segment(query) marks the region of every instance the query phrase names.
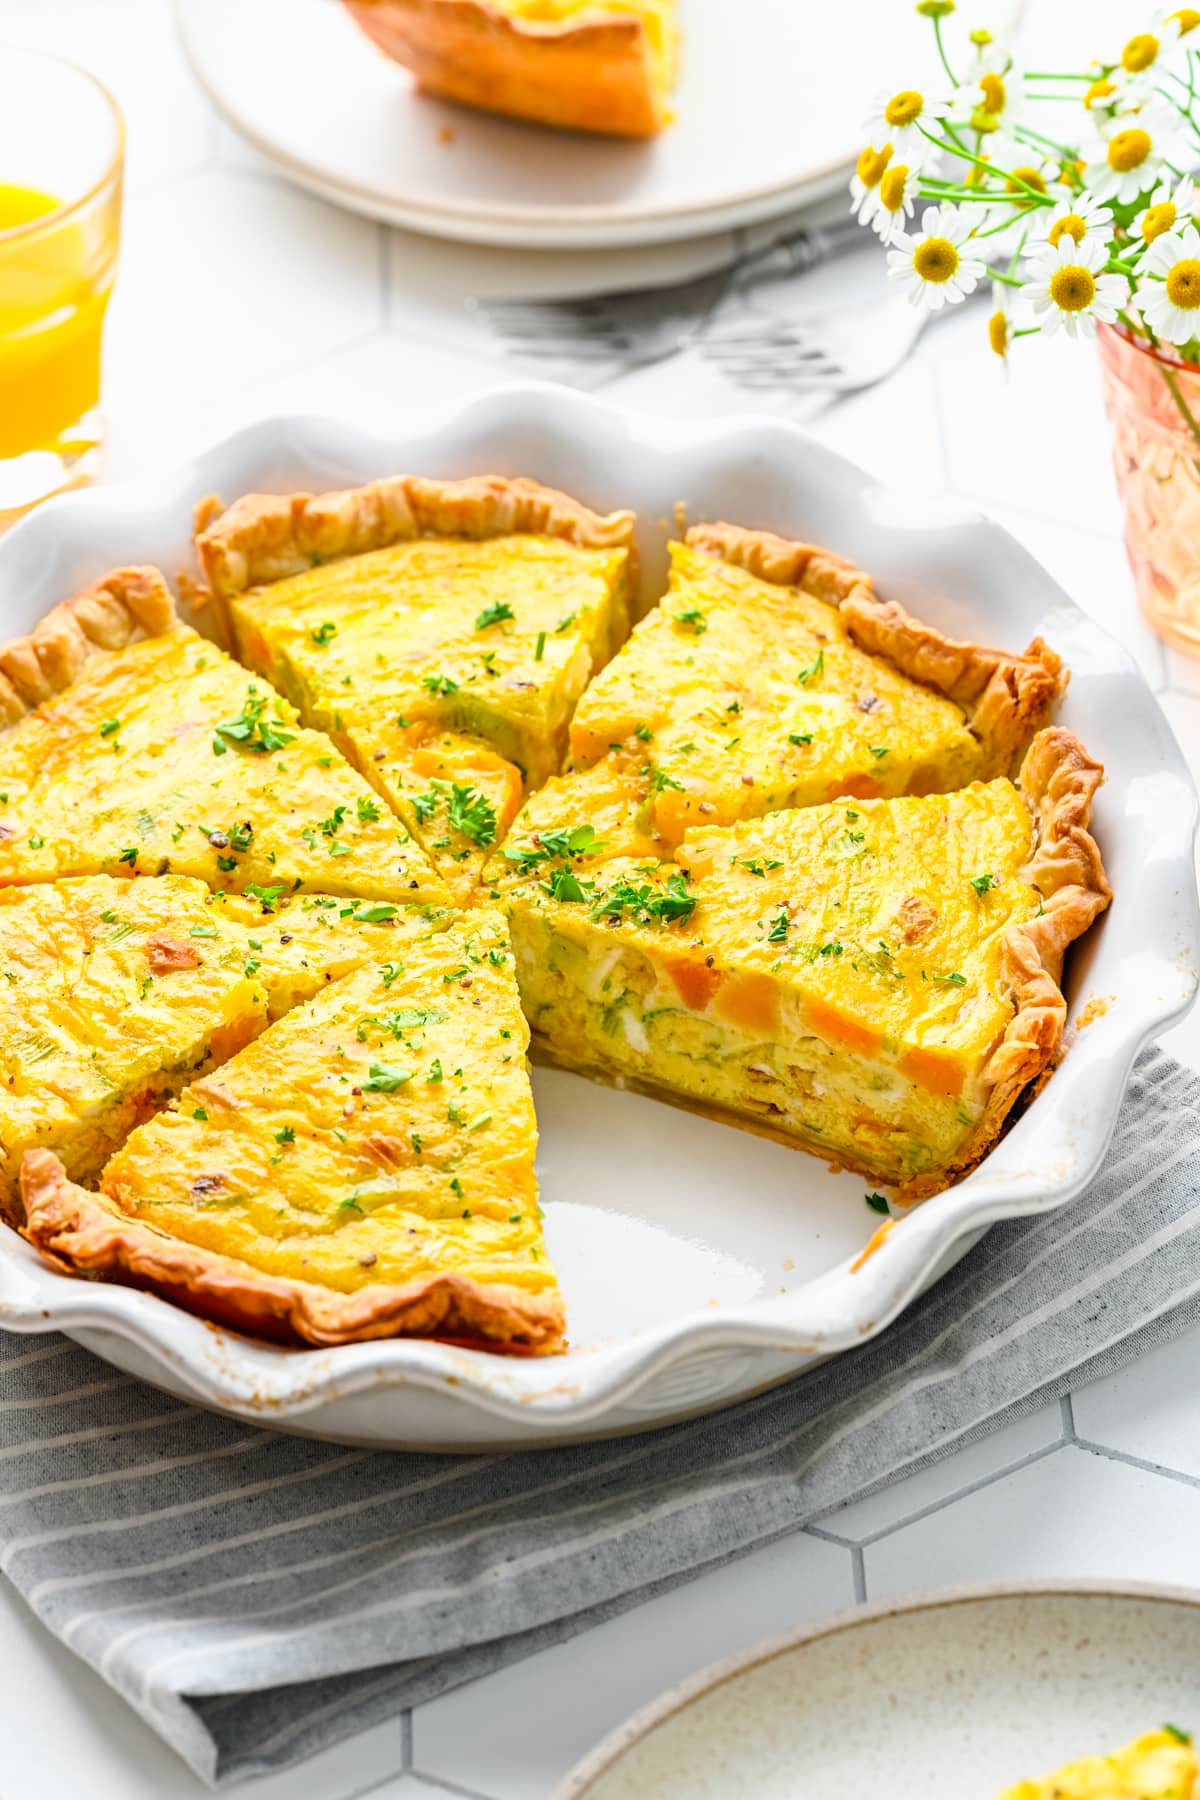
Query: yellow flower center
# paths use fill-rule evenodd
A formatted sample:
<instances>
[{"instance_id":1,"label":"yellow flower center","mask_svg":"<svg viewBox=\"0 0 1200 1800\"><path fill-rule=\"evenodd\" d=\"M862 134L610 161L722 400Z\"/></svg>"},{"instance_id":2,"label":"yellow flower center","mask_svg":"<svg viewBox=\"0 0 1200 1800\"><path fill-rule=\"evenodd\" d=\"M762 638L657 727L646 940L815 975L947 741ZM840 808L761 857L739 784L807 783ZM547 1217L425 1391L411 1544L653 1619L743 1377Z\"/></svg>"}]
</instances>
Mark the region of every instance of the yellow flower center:
<instances>
[{"instance_id":1,"label":"yellow flower center","mask_svg":"<svg viewBox=\"0 0 1200 1800\"><path fill-rule=\"evenodd\" d=\"M872 189L879 184L892 154L892 147L890 143L878 151L869 146L862 151L857 159L856 172L859 179L867 189Z\"/></svg>"},{"instance_id":2,"label":"yellow flower center","mask_svg":"<svg viewBox=\"0 0 1200 1800\"><path fill-rule=\"evenodd\" d=\"M1057 307L1064 312L1075 313L1083 311L1092 303L1096 294L1096 285L1092 272L1080 265L1066 265L1055 272L1050 283L1050 296Z\"/></svg>"},{"instance_id":3,"label":"yellow flower center","mask_svg":"<svg viewBox=\"0 0 1200 1800\"><path fill-rule=\"evenodd\" d=\"M1177 209L1173 201L1164 201L1148 208L1142 220L1141 233L1146 243L1151 243L1173 227L1176 221Z\"/></svg>"},{"instance_id":4,"label":"yellow flower center","mask_svg":"<svg viewBox=\"0 0 1200 1800\"><path fill-rule=\"evenodd\" d=\"M1181 36L1189 34L1200 24L1200 10L1189 8L1183 8L1171 15L1171 20L1178 23Z\"/></svg>"},{"instance_id":5,"label":"yellow flower center","mask_svg":"<svg viewBox=\"0 0 1200 1800\"><path fill-rule=\"evenodd\" d=\"M1069 213L1054 222L1048 234L1050 246L1057 248L1064 236L1069 237L1078 245L1086 235L1086 222L1079 214Z\"/></svg>"},{"instance_id":6,"label":"yellow flower center","mask_svg":"<svg viewBox=\"0 0 1200 1800\"><path fill-rule=\"evenodd\" d=\"M1180 261L1171 268L1166 279L1167 296L1173 305L1184 310L1194 310L1200 307L1200 259L1193 258Z\"/></svg>"},{"instance_id":7,"label":"yellow flower center","mask_svg":"<svg viewBox=\"0 0 1200 1800\"><path fill-rule=\"evenodd\" d=\"M893 96L887 103L884 116L889 126L901 128L912 125L922 114L924 107L924 99L921 93L914 90L902 90Z\"/></svg>"},{"instance_id":8,"label":"yellow flower center","mask_svg":"<svg viewBox=\"0 0 1200 1800\"><path fill-rule=\"evenodd\" d=\"M1003 79L993 71L982 75L979 85L982 97L982 109L992 115L1002 113L1006 103L1006 89Z\"/></svg>"},{"instance_id":9,"label":"yellow flower center","mask_svg":"<svg viewBox=\"0 0 1200 1800\"><path fill-rule=\"evenodd\" d=\"M998 309L989 317L987 329L990 347L997 356L1003 358L1007 355L1009 337L1007 317L1002 309Z\"/></svg>"},{"instance_id":10,"label":"yellow flower center","mask_svg":"<svg viewBox=\"0 0 1200 1800\"><path fill-rule=\"evenodd\" d=\"M972 44L982 49L993 41L993 34L985 28L979 27L970 31L969 40Z\"/></svg>"},{"instance_id":11,"label":"yellow flower center","mask_svg":"<svg viewBox=\"0 0 1200 1800\"><path fill-rule=\"evenodd\" d=\"M900 209L903 204L905 196L905 185L910 172L905 165L895 165L886 172L880 184L880 204L886 211L894 213Z\"/></svg>"},{"instance_id":12,"label":"yellow flower center","mask_svg":"<svg viewBox=\"0 0 1200 1800\"><path fill-rule=\"evenodd\" d=\"M1150 136L1145 130L1135 127L1117 132L1109 142L1107 158L1110 167L1116 173L1129 173L1143 165L1151 153L1152 143Z\"/></svg>"},{"instance_id":13,"label":"yellow flower center","mask_svg":"<svg viewBox=\"0 0 1200 1800\"><path fill-rule=\"evenodd\" d=\"M1124 47L1121 57L1122 66L1128 73L1141 73L1152 65L1158 56L1160 47L1159 41L1152 33L1141 33L1132 37Z\"/></svg>"},{"instance_id":14,"label":"yellow flower center","mask_svg":"<svg viewBox=\"0 0 1200 1800\"><path fill-rule=\"evenodd\" d=\"M913 257L913 269L924 281L936 284L943 284L952 279L959 267L959 253L954 244L944 237L929 237L917 247Z\"/></svg>"},{"instance_id":15,"label":"yellow flower center","mask_svg":"<svg viewBox=\"0 0 1200 1800\"><path fill-rule=\"evenodd\" d=\"M1064 161L1060 167L1060 180L1062 184L1073 190L1081 188L1083 171L1086 165L1081 161L1073 159Z\"/></svg>"},{"instance_id":16,"label":"yellow flower center","mask_svg":"<svg viewBox=\"0 0 1200 1800\"><path fill-rule=\"evenodd\" d=\"M1044 195L1047 190L1047 184L1040 171L1032 167L1019 167L1013 170L1006 183L1007 191L1018 194L1025 188L1031 188Z\"/></svg>"},{"instance_id":17,"label":"yellow flower center","mask_svg":"<svg viewBox=\"0 0 1200 1800\"><path fill-rule=\"evenodd\" d=\"M1084 107L1090 107L1097 102L1103 102L1110 98L1115 92L1115 84L1105 79L1098 79L1086 91L1084 97Z\"/></svg>"}]
</instances>

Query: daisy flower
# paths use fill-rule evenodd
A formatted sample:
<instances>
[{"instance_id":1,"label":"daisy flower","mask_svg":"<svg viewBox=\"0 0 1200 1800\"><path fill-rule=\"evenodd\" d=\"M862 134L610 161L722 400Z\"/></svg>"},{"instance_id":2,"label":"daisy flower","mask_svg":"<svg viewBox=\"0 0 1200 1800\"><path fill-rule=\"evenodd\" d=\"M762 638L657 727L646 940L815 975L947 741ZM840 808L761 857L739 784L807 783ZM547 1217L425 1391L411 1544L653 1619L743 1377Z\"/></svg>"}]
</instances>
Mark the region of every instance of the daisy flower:
<instances>
[{"instance_id":1,"label":"daisy flower","mask_svg":"<svg viewBox=\"0 0 1200 1800\"><path fill-rule=\"evenodd\" d=\"M1168 186L1161 186L1152 193L1146 206L1134 219L1130 229L1148 245L1164 234L1194 218L1198 208L1197 190L1192 180L1185 177L1179 181L1173 189Z\"/></svg>"},{"instance_id":2,"label":"daisy flower","mask_svg":"<svg viewBox=\"0 0 1200 1800\"><path fill-rule=\"evenodd\" d=\"M1170 60L1170 51L1178 40L1178 29L1161 25L1158 30L1145 30L1130 37L1122 48L1119 59L1109 79L1121 102L1137 102L1149 97L1163 76L1165 66Z\"/></svg>"},{"instance_id":3,"label":"daisy flower","mask_svg":"<svg viewBox=\"0 0 1200 1800\"><path fill-rule=\"evenodd\" d=\"M913 212L921 178L919 172L900 163L890 165L879 183L877 204L870 220L872 227L885 245L895 244L905 231L907 223Z\"/></svg>"},{"instance_id":4,"label":"daisy flower","mask_svg":"<svg viewBox=\"0 0 1200 1800\"><path fill-rule=\"evenodd\" d=\"M931 90L905 89L892 93L882 92L877 95L864 127L869 142L891 142L895 160L904 162L910 167L926 166L936 152L924 133L931 132L936 136L949 110L949 99L944 93Z\"/></svg>"},{"instance_id":5,"label":"daisy flower","mask_svg":"<svg viewBox=\"0 0 1200 1800\"><path fill-rule=\"evenodd\" d=\"M869 222L878 203L878 193L880 182L892 157L892 147L889 142L879 151L868 145L859 154L850 186L852 201L851 212L863 223Z\"/></svg>"},{"instance_id":6,"label":"daisy flower","mask_svg":"<svg viewBox=\"0 0 1200 1800\"><path fill-rule=\"evenodd\" d=\"M921 232L914 236L901 234L888 254L889 276L904 284L910 302L936 312L948 304L958 303L971 293L985 273L985 262L966 250L972 227L971 221L955 207L928 207L921 220Z\"/></svg>"},{"instance_id":7,"label":"daisy flower","mask_svg":"<svg viewBox=\"0 0 1200 1800\"><path fill-rule=\"evenodd\" d=\"M987 327L988 342L993 353L999 357L1002 363L1006 364L1011 344L1011 328L1009 310L1009 295L1011 290L1002 284L993 282L992 286L993 300L993 309L988 318Z\"/></svg>"},{"instance_id":8,"label":"daisy flower","mask_svg":"<svg viewBox=\"0 0 1200 1800\"><path fill-rule=\"evenodd\" d=\"M1031 300L1034 314L1040 317L1043 331L1048 335L1063 327L1070 336L1093 337L1097 322L1114 320L1128 296L1127 282L1119 275L1101 273L1107 260L1107 248L1094 236L1077 243L1067 237L1029 266L1029 278L1021 291Z\"/></svg>"},{"instance_id":9,"label":"daisy flower","mask_svg":"<svg viewBox=\"0 0 1200 1800\"><path fill-rule=\"evenodd\" d=\"M1031 235L1028 244L1029 254L1034 257L1056 249L1065 238L1078 245L1092 236L1107 239L1113 235L1114 223L1108 208L1085 192L1073 196L1057 205L1052 213L1040 212L1036 229Z\"/></svg>"},{"instance_id":10,"label":"daisy flower","mask_svg":"<svg viewBox=\"0 0 1200 1800\"><path fill-rule=\"evenodd\" d=\"M985 68L978 74L973 70L970 78L955 92L951 115L956 122L970 125L976 131L989 134L1002 130L1011 131L1022 103L1023 87L1021 78L1006 56L995 58L995 66Z\"/></svg>"},{"instance_id":11,"label":"daisy flower","mask_svg":"<svg viewBox=\"0 0 1200 1800\"><path fill-rule=\"evenodd\" d=\"M1169 125L1148 109L1134 114L1123 115L1112 120L1113 129L1102 137L1098 153L1088 163L1084 173L1084 182L1095 198L1123 205L1131 204L1156 186L1165 160L1177 156Z\"/></svg>"},{"instance_id":12,"label":"daisy flower","mask_svg":"<svg viewBox=\"0 0 1200 1800\"><path fill-rule=\"evenodd\" d=\"M1200 232L1190 223L1180 232L1170 231L1161 235L1151 245L1140 266L1141 282L1134 298L1145 322L1158 336L1177 346L1185 344L1200 334Z\"/></svg>"}]
</instances>

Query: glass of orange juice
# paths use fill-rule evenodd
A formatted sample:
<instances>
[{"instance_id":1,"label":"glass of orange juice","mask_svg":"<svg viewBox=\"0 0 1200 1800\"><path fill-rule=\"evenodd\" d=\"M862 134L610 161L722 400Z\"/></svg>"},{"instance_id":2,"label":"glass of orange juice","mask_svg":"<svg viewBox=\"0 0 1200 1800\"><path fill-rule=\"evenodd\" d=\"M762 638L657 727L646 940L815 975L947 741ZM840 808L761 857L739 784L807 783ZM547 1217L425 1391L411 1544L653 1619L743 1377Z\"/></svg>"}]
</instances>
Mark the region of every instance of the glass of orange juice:
<instances>
[{"instance_id":1,"label":"glass of orange juice","mask_svg":"<svg viewBox=\"0 0 1200 1800\"><path fill-rule=\"evenodd\" d=\"M114 279L119 240L124 141L122 114L104 87L84 70L46 54L0 47L0 531L41 499L94 478L102 439L99 405L102 326Z\"/></svg>"}]
</instances>

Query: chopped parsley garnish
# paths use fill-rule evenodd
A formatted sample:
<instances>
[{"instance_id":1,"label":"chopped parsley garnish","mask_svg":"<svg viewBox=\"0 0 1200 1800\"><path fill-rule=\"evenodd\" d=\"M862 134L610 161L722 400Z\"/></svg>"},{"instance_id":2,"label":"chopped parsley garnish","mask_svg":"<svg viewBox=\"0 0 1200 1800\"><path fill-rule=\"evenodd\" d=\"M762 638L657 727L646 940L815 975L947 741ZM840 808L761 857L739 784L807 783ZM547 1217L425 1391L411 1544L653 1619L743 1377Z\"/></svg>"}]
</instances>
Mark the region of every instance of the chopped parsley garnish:
<instances>
[{"instance_id":1,"label":"chopped parsley garnish","mask_svg":"<svg viewBox=\"0 0 1200 1800\"><path fill-rule=\"evenodd\" d=\"M398 1037L405 1031L444 1021L448 1015L436 1006L419 1005L398 1009L386 1017L382 1022L387 1030L394 1036Z\"/></svg>"},{"instance_id":2,"label":"chopped parsley garnish","mask_svg":"<svg viewBox=\"0 0 1200 1800\"><path fill-rule=\"evenodd\" d=\"M371 1063L368 1078L363 1084L364 1090L388 1093L394 1092L413 1078L413 1071L401 1069L381 1063Z\"/></svg>"},{"instance_id":3,"label":"chopped parsley garnish","mask_svg":"<svg viewBox=\"0 0 1200 1800\"><path fill-rule=\"evenodd\" d=\"M197 924L191 928L189 935L195 938L211 938L215 939L218 935L215 927L208 925L203 925Z\"/></svg>"},{"instance_id":4,"label":"chopped parsley garnish","mask_svg":"<svg viewBox=\"0 0 1200 1800\"><path fill-rule=\"evenodd\" d=\"M654 733L644 724L639 724L634 729L634 735L643 742L650 742Z\"/></svg>"},{"instance_id":5,"label":"chopped parsley garnish","mask_svg":"<svg viewBox=\"0 0 1200 1800\"><path fill-rule=\"evenodd\" d=\"M578 903L583 901L594 892L594 883L590 882L585 885L580 878L568 865L565 864L551 872L549 879L541 883L543 889L553 900Z\"/></svg>"},{"instance_id":6,"label":"chopped parsley garnish","mask_svg":"<svg viewBox=\"0 0 1200 1800\"><path fill-rule=\"evenodd\" d=\"M1176 1725L1165 1721L1161 1728L1164 1733L1178 1743L1188 1745L1192 1743L1192 1735Z\"/></svg>"},{"instance_id":7,"label":"chopped parsley garnish","mask_svg":"<svg viewBox=\"0 0 1200 1800\"><path fill-rule=\"evenodd\" d=\"M295 1128L289 1125L282 1128L274 1134L276 1143L280 1145L295 1143Z\"/></svg>"},{"instance_id":8,"label":"chopped parsley garnish","mask_svg":"<svg viewBox=\"0 0 1200 1800\"><path fill-rule=\"evenodd\" d=\"M695 604L675 612L674 616L675 622L690 630L697 636L702 635L708 629L706 614Z\"/></svg>"},{"instance_id":9,"label":"chopped parsley garnish","mask_svg":"<svg viewBox=\"0 0 1200 1800\"><path fill-rule=\"evenodd\" d=\"M695 908L696 900L687 890L688 875L681 871L671 873L661 890L646 882L639 884L627 878L620 879L603 895L597 897L591 915L593 919L606 918L617 920L627 913L640 922L674 923L687 921Z\"/></svg>"},{"instance_id":10,"label":"chopped parsley garnish","mask_svg":"<svg viewBox=\"0 0 1200 1800\"><path fill-rule=\"evenodd\" d=\"M543 658L547 637L547 633L542 629L538 634L535 647L534 660L539 663Z\"/></svg>"},{"instance_id":11,"label":"chopped parsley garnish","mask_svg":"<svg viewBox=\"0 0 1200 1800\"><path fill-rule=\"evenodd\" d=\"M874 758L879 759L888 754L890 746L868 746L870 753Z\"/></svg>"},{"instance_id":12,"label":"chopped parsley garnish","mask_svg":"<svg viewBox=\"0 0 1200 1800\"><path fill-rule=\"evenodd\" d=\"M813 733L793 733L788 735L788 743L793 746L802 747L810 745L813 740Z\"/></svg>"},{"instance_id":13,"label":"chopped parsley garnish","mask_svg":"<svg viewBox=\"0 0 1200 1800\"><path fill-rule=\"evenodd\" d=\"M573 611L565 616L560 620L555 628L555 635L560 635L566 632L575 621L578 613Z\"/></svg>"},{"instance_id":14,"label":"chopped parsley garnish","mask_svg":"<svg viewBox=\"0 0 1200 1800\"><path fill-rule=\"evenodd\" d=\"M118 858L119 863L126 864L132 867L136 865L138 854L138 850L136 846L124 846L120 852Z\"/></svg>"},{"instance_id":15,"label":"chopped parsley garnish","mask_svg":"<svg viewBox=\"0 0 1200 1800\"><path fill-rule=\"evenodd\" d=\"M507 601L498 601L490 604L477 615L475 622L475 630L481 631L514 618L512 606Z\"/></svg>"},{"instance_id":16,"label":"chopped parsley garnish","mask_svg":"<svg viewBox=\"0 0 1200 1800\"><path fill-rule=\"evenodd\" d=\"M121 721L117 718L112 718L103 722L99 728L99 734L102 738L106 739L112 736L119 731Z\"/></svg>"},{"instance_id":17,"label":"chopped parsley garnish","mask_svg":"<svg viewBox=\"0 0 1200 1800\"><path fill-rule=\"evenodd\" d=\"M358 1200L353 1194L341 1200L338 1211L354 1211L365 1217L365 1212Z\"/></svg>"},{"instance_id":18,"label":"chopped parsley garnish","mask_svg":"<svg viewBox=\"0 0 1200 1800\"><path fill-rule=\"evenodd\" d=\"M217 868L223 872L231 872L236 869L238 865L236 857L222 855L217 858Z\"/></svg>"},{"instance_id":19,"label":"chopped parsley garnish","mask_svg":"<svg viewBox=\"0 0 1200 1800\"><path fill-rule=\"evenodd\" d=\"M320 822L319 828L322 834L331 839L335 837L340 828L348 810L344 804L338 804L329 817Z\"/></svg>"},{"instance_id":20,"label":"chopped parsley garnish","mask_svg":"<svg viewBox=\"0 0 1200 1800\"><path fill-rule=\"evenodd\" d=\"M934 983L962 987L967 986L967 977L958 971L952 971L945 973L926 974L926 979Z\"/></svg>"},{"instance_id":21,"label":"chopped parsley garnish","mask_svg":"<svg viewBox=\"0 0 1200 1800\"><path fill-rule=\"evenodd\" d=\"M782 862L778 859L769 858L764 860L752 857L735 858L733 860L735 864L739 863L751 873L764 879L768 870L774 870L782 866Z\"/></svg>"},{"instance_id":22,"label":"chopped parsley garnish","mask_svg":"<svg viewBox=\"0 0 1200 1800\"><path fill-rule=\"evenodd\" d=\"M195 1107L192 1113L193 1119L203 1122L207 1121L208 1115L206 1110L203 1106Z\"/></svg>"},{"instance_id":23,"label":"chopped parsley garnish","mask_svg":"<svg viewBox=\"0 0 1200 1800\"><path fill-rule=\"evenodd\" d=\"M768 942L777 943L786 941L790 927L790 916L786 908L781 908L777 915L772 922L767 938Z\"/></svg>"},{"instance_id":24,"label":"chopped parsley garnish","mask_svg":"<svg viewBox=\"0 0 1200 1800\"><path fill-rule=\"evenodd\" d=\"M869 1209L878 1214L890 1217L889 1203L883 1195L877 1192L865 1194L865 1203Z\"/></svg>"},{"instance_id":25,"label":"chopped parsley garnish","mask_svg":"<svg viewBox=\"0 0 1200 1800\"><path fill-rule=\"evenodd\" d=\"M394 904L383 902L374 902L360 907L352 913L353 922L378 923L392 919L396 914L397 908Z\"/></svg>"},{"instance_id":26,"label":"chopped parsley garnish","mask_svg":"<svg viewBox=\"0 0 1200 1800\"><path fill-rule=\"evenodd\" d=\"M655 768L652 783L653 791L659 793L669 788L679 791L684 791L683 784L676 780L660 768Z\"/></svg>"},{"instance_id":27,"label":"chopped parsley garnish","mask_svg":"<svg viewBox=\"0 0 1200 1800\"><path fill-rule=\"evenodd\" d=\"M265 886L249 883L246 888L246 894L260 901L263 912L267 914L274 912L278 901L285 891L286 884L280 884Z\"/></svg>"},{"instance_id":28,"label":"chopped parsley garnish","mask_svg":"<svg viewBox=\"0 0 1200 1800\"><path fill-rule=\"evenodd\" d=\"M44 839L35 833L30 833L28 840L28 845L31 850L38 850L44 846ZM134 853L134 860L136 860L136 850Z\"/></svg>"},{"instance_id":29,"label":"chopped parsley garnish","mask_svg":"<svg viewBox=\"0 0 1200 1800\"><path fill-rule=\"evenodd\" d=\"M337 625L330 621L325 621L309 633L311 641L319 647L326 647L337 633Z\"/></svg>"},{"instance_id":30,"label":"chopped parsley garnish","mask_svg":"<svg viewBox=\"0 0 1200 1800\"><path fill-rule=\"evenodd\" d=\"M435 1059L431 1066L429 1075L427 1077L427 1084L439 1084L443 1079L443 1071L440 1059Z\"/></svg>"},{"instance_id":31,"label":"chopped parsley garnish","mask_svg":"<svg viewBox=\"0 0 1200 1800\"><path fill-rule=\"evenodd\" d=\"M380 807L371 797L359 795L356 800L356 807L358 823L362 825L379 820L381 814Z\"/></svg>"},{"instance_id":32,"label":"chopped parsley garnish","mask_svg":"<svg viewBox=\"0 0 1200 1800\"><path fill-rule=\"evenodd\" d=\"M469 1132L473 1133L483 1129L491 1122L492 1116L491 1112L484 1112L475 1116L470 1122L467 1128Z\"/></svg>"},{"instance_id":33,"label":"chopped parsley garnish","mask_svg":"<svg viewBox=\"0 0 1200 1800\"><path fill-rule=\"evenodd\" d=\"M485 796L468 785L452 784L447 807L448 820L451 826L482 847L490 846L495 841L497 821L495 808Z\"/></svg>"},{"instance_id":34,"label":"chopped parsley garnish","mask_svg":"<svg viewBox=\"0 0 1200 1800\"><path fill-rule=\"evenodd\" d=\"M598 837L594 826L587 824L549 830L539 833L537 842L521 849L507 848L504 853L509 860L519 861L522 873L528 873L543 861L594 854L606 847L606 841Z\"/></svg>"},{"instance_id":35,"label":"chopped parsley garnish","mask_svg":"<svg viewBox=\"0 0 1200 1800\"><path fill-rule=\"evenodd\" d=\"M458 691L459 683L448 675L427 675L422 678L422 686L432 693L445 696Z\"/></svg>"},{"instance_id":36,"label":"chopped parsley garnish","mask_svg":"<svg viewBox=\"0 0 1200 1800\"><path fill-rule=\"evenodd\" d=\"M992 874L986 873L969 879L969 884L978 895L982 896L991 890L996 884L996 877Z\"/></svg>"},{"instance_id":37,"label":"chopped parsley garnish","mask_svg":"<svg viewBox=\"0 0 1200 1800\"><path fill-rule=\"evenodd\" d=\"M436 787L431 789L425 794L413 796L411 804L418 819L422 822L427 822L437 807L439 796Z\"/></svg>"},{"instance_id":38,"label":"chopped parsley garnish","mask_svg":"<svg viewBox=\"0 0 1200 1800\"><path fill-rule=\"evenodd\" d=\"M801 685L807 685L809 681L822 674L824 669L824 652L822 648L818 653L814 661L809 665L798 672L796 679Z\"/></svg>"},{"instance_id":39,"label":"chopped parsley garnish","mask_svg":"<svg viewBox=\"0 0 1200 1800\"><path fill-rule=\"evenodd\" d=\"M280 750L294 740L295 734L274 720L267 718L268 696L259 693L255 683L249 683L241 713L233 718L219 722L216 726L212 746L214 754L224 754L231 745L262 753ZM277 716L280 710L280 703L276 702Z\"/></svg>"}]
</instances>

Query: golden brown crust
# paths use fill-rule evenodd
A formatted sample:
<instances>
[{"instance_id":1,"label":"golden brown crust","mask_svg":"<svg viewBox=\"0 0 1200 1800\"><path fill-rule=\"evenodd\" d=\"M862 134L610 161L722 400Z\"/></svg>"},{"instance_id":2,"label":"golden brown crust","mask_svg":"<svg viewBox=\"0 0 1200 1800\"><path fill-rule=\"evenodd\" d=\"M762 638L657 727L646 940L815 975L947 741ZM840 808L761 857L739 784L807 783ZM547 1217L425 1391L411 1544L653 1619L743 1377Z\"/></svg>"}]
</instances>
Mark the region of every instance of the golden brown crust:
<instances>
[{"instance_id":1,"label":"golden brown crust","mask_svg":"<svg viewBox=\"0 0 1200 1800\"><path fill-rule=\"evenodd\" d=\"M601 517L567 495L531 480L486 476L452 482L397 475L361 487L319 495L246 495L223 512L214 496L201 502L196 513L196 547L205 586L191 588L194 603L211 593L224 613L227 601L245 590L301 573L318 563L361 554L425 536L488 537L527 534L555 537L583 548L623 548L632 551L636 516L627 510Z\"/></svg>"},{"instance_id":2,"label":"golden brown crust","mask_svg":"<svg viewBox=\"0 0 1200 1800\"><path fill-rule=\"evenodd\" d=\"M903 674L941 693L962 709L969 727L983 748L982 778L1011 773L1020 752L1035 732L1045 726L1067 680L1059 657L1038 638L1021 656L949 638L913 617L900 603L879 598L869 575L825 549L724 523L693 527L686 540L691 547L742 568L764 580L796 587L838 606L851 639L863 650L889 659Z\"/></svg>"},{"instance_id":3,"label":"golden brown crust","mask_svg":"<svg viewBox=\"0 0 1200 1800\"><path fill-rule=\"evenodd\" d=\"M176 624L175 603L159 570L149 566L117 568L55 606L29 633L0 646L0 726L10 726L39 705L70 687L95 655L119 650L137 639L163 634Z\"/></svg>"},{"instance_id":4,"label":"golden brown crust","mask_svg":"<svg viewBox=\"0 0 1200 1800\"><path fill-rule=\"evenodd\" d=\"M559 20L522 19L487 0L344 0L359 26L385 53L409 69L422 89L479 108L560 127L623 136L645 137L658 133L667 121L663 93L655 78L654 57L645 23L634 14L567 18Z\"/></svg>"},{"instance_id":5,"label":"golden brown crust","mask_svg":"<svg viewBox=\"0 0 1200 1800\"><path fill-rule=\"evenodd\" d=\"M189 1244L123 1212L111 1198L86 1191L71 1181L54 1153L41 1148L26 1152L20 1175L25 1216L20 1232L56 1267L69 1274L113 1281L154 1292L190 1311L227 1326L276 1341L324 1346L396 1336L436 1337L521 1352L549 1352L561 1348L565 1324L562 1300L556 1293L532 1294L508 1285L487 1286L457 1274L432 1275L398 1286L372 1286L351 1294L258 1273L248 1265Z\"/></svg>"},{"instance_id":6,"label":"golden brown crust","mask_svg":"<svg viewBox=\"0 0 1200 1800\"><path fill-rule=\"evenodd\" d=\"M1061 1049L1067 1009L1060 985L1064 953L1109 905L1112 896L1098 845L1089 829L1093 798L1105 772L1070 731L1054 726L1037 734L1023 761L1017 782L1034 820L1034 849L1021 875L1042 895L1043 909L1037 916L1008 928L1001 949L1000 994L1014 1006L1014 1015L983 1072L989 1092L983 1116L950 1169L913 1183L902 1192L908 1200L936 1191L977 1163L997 1138L1018 1098L1045 1079Z\"/></svg>"}]
</instances>

